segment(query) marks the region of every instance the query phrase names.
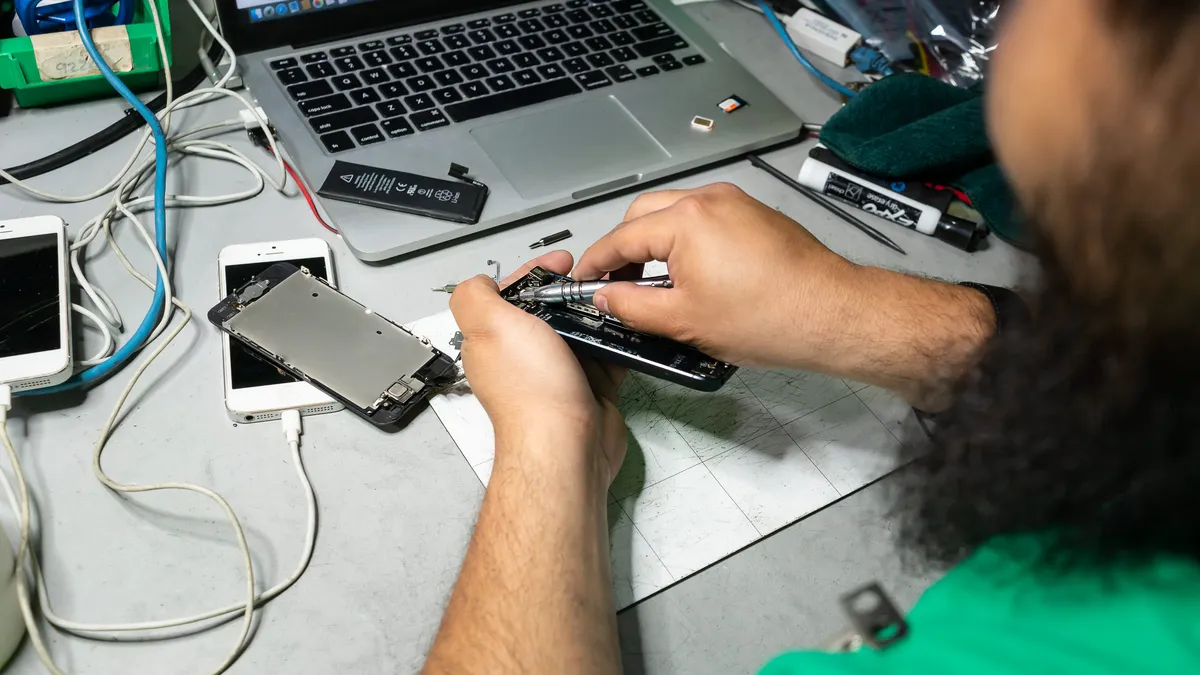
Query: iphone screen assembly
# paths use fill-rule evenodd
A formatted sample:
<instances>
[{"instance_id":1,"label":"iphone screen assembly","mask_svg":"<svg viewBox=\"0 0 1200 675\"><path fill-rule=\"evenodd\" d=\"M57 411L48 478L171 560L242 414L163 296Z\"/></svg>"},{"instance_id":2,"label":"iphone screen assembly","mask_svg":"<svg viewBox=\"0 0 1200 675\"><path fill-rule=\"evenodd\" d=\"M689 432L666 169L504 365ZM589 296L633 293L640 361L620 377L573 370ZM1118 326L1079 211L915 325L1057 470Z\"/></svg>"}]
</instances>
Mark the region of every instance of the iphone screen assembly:
<instances>
[{"instance_id":1,"label":"iphone screen assembly","mask_svg":"<svg viewBox=\"0 0 1200 675\"><path fill-rule=\"evenodd\" d=\"M14 392L58 385L72 375L71 337L71 305L68 290L67 237L65 223L57 217L36 217L17 220L0 221L0 384L8 384Z\"/></svg>"}]
</instances>

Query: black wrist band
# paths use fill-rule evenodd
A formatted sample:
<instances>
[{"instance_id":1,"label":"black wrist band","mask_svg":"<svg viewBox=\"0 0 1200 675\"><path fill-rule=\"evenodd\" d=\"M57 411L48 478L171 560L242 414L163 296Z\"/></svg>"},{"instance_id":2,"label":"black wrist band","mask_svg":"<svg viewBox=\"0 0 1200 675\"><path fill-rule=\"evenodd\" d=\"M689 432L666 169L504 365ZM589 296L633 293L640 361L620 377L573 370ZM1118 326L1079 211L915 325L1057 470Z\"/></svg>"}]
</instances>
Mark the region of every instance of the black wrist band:
<instances>
[{"instance_id":1,"label":"black wrist band","mask_svg":"<svg viewBox=\"0 0 1200 675\"><path fill-rule=\"evenodd\" d=\"M993 286L969 282L963 282L958 285L978 291L988 298L995 312L996 320L996 335L1000 334L1012 328L1027 324L1030 319L1030 313L1028 307L1020 296L1015 292L1009 289Z\"/></svg>"}]
</instances>

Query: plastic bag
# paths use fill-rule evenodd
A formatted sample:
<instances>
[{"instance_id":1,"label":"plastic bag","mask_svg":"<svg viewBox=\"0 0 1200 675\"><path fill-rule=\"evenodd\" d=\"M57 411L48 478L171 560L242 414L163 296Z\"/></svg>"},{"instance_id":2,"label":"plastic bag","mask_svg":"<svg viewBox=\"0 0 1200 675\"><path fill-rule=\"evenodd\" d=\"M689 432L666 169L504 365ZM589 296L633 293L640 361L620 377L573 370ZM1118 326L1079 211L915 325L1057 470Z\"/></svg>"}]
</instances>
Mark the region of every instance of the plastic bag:
<instances>
[{"instance_id":1,"label":"plastic bag","mask_svg":"<svg viewBox=\"0 0 1200 675\"><path fill-rule=\"evenodd\" d=\"M989 57L997 46L999 21L1004 11L1004 0L822 0L822 4L851 28L862 34L868 43L880 49L895 62L912 62L915 68L957 86L970 87L983 81L986 75Z\"/></svg>"}]
</instances>

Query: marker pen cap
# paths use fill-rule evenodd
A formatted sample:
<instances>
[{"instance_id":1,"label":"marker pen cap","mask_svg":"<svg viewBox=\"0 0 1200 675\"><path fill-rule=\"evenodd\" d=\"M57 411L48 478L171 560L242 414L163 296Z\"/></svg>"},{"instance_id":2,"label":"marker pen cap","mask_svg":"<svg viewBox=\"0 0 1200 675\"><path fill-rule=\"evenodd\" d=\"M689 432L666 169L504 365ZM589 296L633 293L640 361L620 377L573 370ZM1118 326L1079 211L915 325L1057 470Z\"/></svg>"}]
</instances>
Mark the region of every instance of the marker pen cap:
<instances>
[{"instance_id":1,"label":"marker pen cap","mask_svg":"<svg viewBox=\"0 0 1200 675\"><path fill-rule=\"evenodd\" d=\"M988 232L986 228L978 226L973 222L947 215L943 215L938 222L934 236L939 239L968 252L974 252L983 239L987 236Z\"/></svg>"}]
</instances>

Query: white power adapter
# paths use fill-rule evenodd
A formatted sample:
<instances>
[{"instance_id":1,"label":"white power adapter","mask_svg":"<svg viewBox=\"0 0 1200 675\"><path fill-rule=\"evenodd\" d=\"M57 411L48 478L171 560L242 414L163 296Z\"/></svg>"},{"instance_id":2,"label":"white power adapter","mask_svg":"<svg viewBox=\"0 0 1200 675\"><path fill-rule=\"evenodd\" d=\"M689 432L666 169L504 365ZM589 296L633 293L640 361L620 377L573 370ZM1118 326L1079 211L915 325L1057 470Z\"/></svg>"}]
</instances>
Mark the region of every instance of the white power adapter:
<instances>
[{"instance_id":1,"label":"white power adapter","mask_svg":"<svg viewBox=\"0 0 1200 675\"><path fill-rule=\"evenodd\" d=\"M798 47L840 67L844 67L850 64L850 53L861 44L862 35L809 9L802 9L798 12L785 20L788 32L796 43Z\"/></svg>"}]
</instances>

